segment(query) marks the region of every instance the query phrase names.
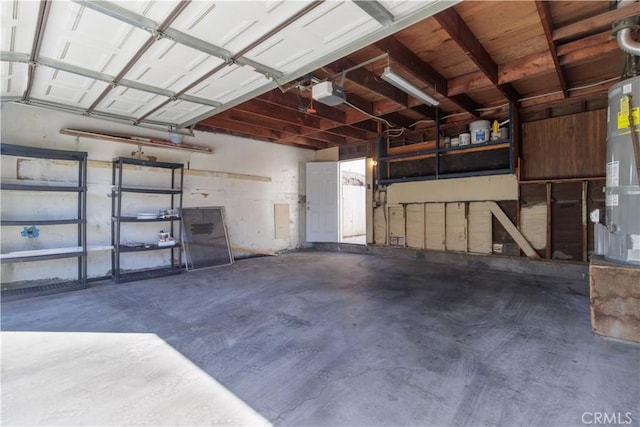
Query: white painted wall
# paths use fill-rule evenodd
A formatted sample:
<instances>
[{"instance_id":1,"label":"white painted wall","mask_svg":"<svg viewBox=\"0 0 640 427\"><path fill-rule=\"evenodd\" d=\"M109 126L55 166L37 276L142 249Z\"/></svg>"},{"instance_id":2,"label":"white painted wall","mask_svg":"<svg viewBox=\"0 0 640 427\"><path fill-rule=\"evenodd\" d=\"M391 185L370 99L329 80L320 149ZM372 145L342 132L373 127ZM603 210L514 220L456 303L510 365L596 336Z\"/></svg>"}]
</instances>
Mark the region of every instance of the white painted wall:
<instances>
[{"instance_id":1,"label":"white painted wall","mask_svg":"<svg viewBox=\"0 0 640 427\"><path fill-rule=\"evenodd\" d=\"M196 153L160 147L141 147L145 155L156 156L159 161L185 163L184 207L224 206L232 246L274 251L299 247L305 240L304 205L298 202L305 192L304 170L306 162L315 160L313 151L220 134L197 132L194 137L184 137L183 142L211 147L215 154ZM110 245L111 201L109 197L111 182L111 159L120 156L128 157L138 149L135 145L61 135L59 131L63 128L168 139L168 133L16 104L6 104L1 107L1 135L3 143L88 152L89 162L88 176L87 231L89 245ZM1 203L1 216L8 218L20 217L45 208L50 219L68 212L71 201L64 199L35 197L27 194L13 195L3 192ZM75 274L75 259L2 265L2 283L50 277L73 278ZM41 228L41 237L28 241L20 236L21 226L2 229L2 252L68 245L73 229ZM68 168L35 161L23 174L26 179L65 177L69 172ZM290 208L290 238L274 239L274 204L288 204ZM168 251L138 253L129 259L131 268L144 268L165 264ZM111 268L109 251L102 251L89 254L89 278L107 275ZM135 184L156 185L167 177L160 172L125 171ZM132 240L155 239L161 224L144 224L141 228L133 224ZM130 195L132 200L126 205L130 213L149 211L148 207L161 208L165 202L152 197L143 204ZM2 165L2 179L15 179L15 162L4 159ZM217 172L268 177L271 182L220 176Z\"/></svg>"}]
</instances>

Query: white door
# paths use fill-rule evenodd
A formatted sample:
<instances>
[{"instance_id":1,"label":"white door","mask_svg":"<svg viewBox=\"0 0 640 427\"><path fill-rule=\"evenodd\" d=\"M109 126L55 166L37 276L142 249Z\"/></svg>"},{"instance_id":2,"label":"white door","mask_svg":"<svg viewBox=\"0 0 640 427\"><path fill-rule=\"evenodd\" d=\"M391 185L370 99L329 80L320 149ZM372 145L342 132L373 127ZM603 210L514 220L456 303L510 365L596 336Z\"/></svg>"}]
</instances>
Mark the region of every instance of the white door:
<instances>
[{"instance_id":1,"label":"white door","mask_svg":"<svg viewBox=\"0 0 640 427\"><path fill-rule=\"evenodd\" d=\"M335 162L315 162L306 164L306 237L308 242L340 242L339 175L339 164Z\"/></svg>"}]
</instances>

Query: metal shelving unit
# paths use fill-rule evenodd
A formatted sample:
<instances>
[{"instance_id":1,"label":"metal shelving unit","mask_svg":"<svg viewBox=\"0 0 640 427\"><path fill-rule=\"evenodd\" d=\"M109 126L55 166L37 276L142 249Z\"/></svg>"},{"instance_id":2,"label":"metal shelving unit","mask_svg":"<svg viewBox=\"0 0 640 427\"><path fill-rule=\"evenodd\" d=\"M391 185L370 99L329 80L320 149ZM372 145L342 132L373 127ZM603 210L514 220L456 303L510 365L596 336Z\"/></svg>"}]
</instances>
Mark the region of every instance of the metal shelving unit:
<instances>
[{"instance_id":1,"label":"metal shelving unit","mask_svg":"<svg viewBox=\"0 0 640 427\"><path fill-rule=\"evenodd\" d=\"M70 258L77 258L77 279L73 280L39 281L21 283L19 287L6 283L2 283L2 300L9 300L56 293L72 290L87 288L87 255L86 212L87 152L80 152L30 147L8 144L0 144L0 152L3 156L70 161L77 161L77 182L69 185L62 185L58 183L54 185L4 182L0 183L0 189L4 191L36 192L64 192L77 194L77 213L75 217L53 219L49 218L24 219L7 219L3 211L0 223L3 227L24 227L36 225L50 227L64 225L77 225L77 247L72 247L17 251L0 255L0 263L17 263Z\"/></svg>"},{"instance_id":2,"label":"metal shelving unit","mask_svg":"<svg viewBox=\"0 0 640 427\"><path fill-rule=\"evenodd\" d=\"M181 273L182 246L180 239L182 232L181 218L179 216L168 218L150 218L140 219L136 217L122 215L122 200L126 193L139 194L168 195L170 209L182 211L184 165L179 163L169 163L120 157L113 160L112 165L112 219L111 224L112 262L112 279L118 283L141 280ZM165 246L153 243L138 243L134 245L127 245L122 243L122 232L123 224L148 223L160 223L163 222L168 223L170 235L174 237L176 244ZM127 165L170 170L170 185L164 188L136 187L124 182L124 170ZM121 254L127 253L153 251L171 250L171 265L129 271L121 270Z\"/></svg>"},{"instance_id":3,"label":"metal shelving unit","mask_svg":"<svg viewBox=\"0 0 640 427\"><path fill-rule=\"evenodd\" d=\"M377 159L379 163L377 180L379 185L385 185L402 182L420 181L486 175L509 174L514 172L514 129L513 125L514 111L514 103L509 103L509 138L500 140L462 146L450 147L441 146L440 135L440 126L439 111L436 112L436 133L435 148L408 153L387 155L387 149L382 138L378 139ZM505 150L508 149L508 167L500 168L480 168L476 170L465 172L444 172L442 164L448 157L495 150ZM388 177L385 171L390 163L396 161L408 161L428 158L435 158L435 164L434 173L421 176L413 176L393 178Z\"/></svg>"}]
</instances>

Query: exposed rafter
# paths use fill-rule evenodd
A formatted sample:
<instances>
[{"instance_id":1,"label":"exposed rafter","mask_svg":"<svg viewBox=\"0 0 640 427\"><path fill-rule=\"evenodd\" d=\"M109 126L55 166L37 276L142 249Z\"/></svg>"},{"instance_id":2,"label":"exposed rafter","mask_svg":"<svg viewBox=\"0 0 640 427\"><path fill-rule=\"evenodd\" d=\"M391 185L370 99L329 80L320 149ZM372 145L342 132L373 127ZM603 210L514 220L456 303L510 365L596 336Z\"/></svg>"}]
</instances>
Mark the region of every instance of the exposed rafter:
<instances>
[{"instance_id":1,"label":"exposed rafter","mask_svg":"<svg viewBox=\"0 0 640 427\"><path fill-rule=\"evenodd\" d=\"M457 13L454 8L450 8L441 12L434 16L435 19L452 38L465 52L476 65L498 89L509 101L514 101L518 99L519 95L509 83L500 84L498 78L498 66L493 60L466 24Z\"/></svg>"},{"instance_id":2,"label":"exposed rafter","mask_svg":"<svg viewBox=\"0 0 640 427\"><path fill-rule=\"evenodd\" d=\"M377 48L389 54L390 59L402 66L406 71L412 74L417 78L428 83L432 84L436 91L449 99L463 109L475 115L479 114L475 111L481 106L467 96L463 94L448 96L448 87L447 80L432 67L421 59L393 36L391 36L374 43Z\"/></svg>"},{"instance_id":3,"label":"exposed rafter","mask_svg":"<svg viewBox=\"0 0 640 427\"><path fill-rule=\"evenodd\" d=\"M550 54L554 65L555 71L559 81L561 89L565 98L569 97L568 90L567 79L565 73L560 64L558 59L556 42L553 39L552 19L549 2L544 0L536 0L535 4L539 15L541 24L543 28L549 49Z\"/></svg>"}]
</instances>

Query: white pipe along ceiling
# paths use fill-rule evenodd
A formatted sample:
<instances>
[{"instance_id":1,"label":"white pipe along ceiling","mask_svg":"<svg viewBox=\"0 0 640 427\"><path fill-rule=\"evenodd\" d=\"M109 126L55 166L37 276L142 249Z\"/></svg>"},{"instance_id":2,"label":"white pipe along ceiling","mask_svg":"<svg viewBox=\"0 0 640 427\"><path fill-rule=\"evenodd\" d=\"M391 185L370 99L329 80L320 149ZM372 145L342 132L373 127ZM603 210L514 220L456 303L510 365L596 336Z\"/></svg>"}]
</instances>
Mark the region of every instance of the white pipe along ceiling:
<instances>
[{"instance_id":1,"label":"white pipe along ceiling","mask_svg":"<svg viewBox=\"0 0 640 427\"><path fill-rule=\"evenodd\" d=\"M2 70L1 98L3 102L17 102L172 132L191 133L191 127L201 120L253 98L452 6L456 1L287 1L43 1L0 2L2 17L2 35L0 55Z\"/></svg>"}]
</instances>

